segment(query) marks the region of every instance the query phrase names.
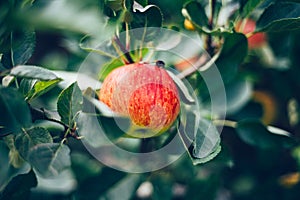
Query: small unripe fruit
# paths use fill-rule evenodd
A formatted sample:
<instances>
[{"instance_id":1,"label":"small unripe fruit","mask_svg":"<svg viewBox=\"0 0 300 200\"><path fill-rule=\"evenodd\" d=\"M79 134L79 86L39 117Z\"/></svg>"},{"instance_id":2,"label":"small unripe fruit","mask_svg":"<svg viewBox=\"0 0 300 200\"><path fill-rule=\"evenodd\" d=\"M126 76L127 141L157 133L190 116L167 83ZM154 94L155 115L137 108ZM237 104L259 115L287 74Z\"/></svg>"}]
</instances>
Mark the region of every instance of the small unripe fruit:
<instances>
[{"instance_id":1,"label":"small unripe fruit","mask_svg":"<svg viewBox=\"0 0 300 200\"><path fill-rule=\"evenodd\" d=\"M184 22L184 26L187 30L194 31L195 31L195 27L193 23L188 19L185 19Z\"/></svg>"},{"instance_id":2,"label":"small unripe fruit","mask_svg":"<svg viewBox=\"0 0 300 200\"><path fill-rule=\"evenodd\" d=\"M249 49L253 49L261 47L266 43L267 39L267 37L265 33L259 32L257 33L255 33L247 38L248 40L248 45ZM245 19L244 21L240 21L237 25L236 30L245 34L246 35L255 31L256 27L256 23L254 20L250 19Z\"/></svg>"},{"instance_id":3,"label":"small unripe fruit","mask_svg":"<svg viewBox=\"0 0 300 200\"><path fill-rule=\"evenodd\" d=\"M108 106L114 111L122 115L127 116L131 119L134 125L140 128L144 128L152 131L153 134L141 136L142 137L150 137L162 133L170 127L176 119L180 110L180 101L178 92L174 82L165 69L156 65L145 63L134 63L120 67L112 71L105 79L102 85L99 96L100 101L104 102Z\"/></svg>"}]
</instances>

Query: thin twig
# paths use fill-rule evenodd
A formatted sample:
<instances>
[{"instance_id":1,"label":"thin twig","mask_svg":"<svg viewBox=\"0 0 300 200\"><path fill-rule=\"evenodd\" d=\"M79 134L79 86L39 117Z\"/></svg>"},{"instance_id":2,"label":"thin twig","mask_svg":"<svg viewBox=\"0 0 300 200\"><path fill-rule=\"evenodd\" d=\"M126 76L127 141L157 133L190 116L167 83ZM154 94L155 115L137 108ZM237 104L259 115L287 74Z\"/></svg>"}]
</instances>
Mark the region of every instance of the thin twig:
<instances>
[{"instance_id":1,"label":"thin twig","mask_svg":"<svg viewBox=\"0 0 300 200\"><path fill-rule=\"evenodd\" d=\"M213 30L214 26L214 18L215 12L216 0L210 0L210 11L211 11L209 20L208 24L208 28L211 30ZM206 42L206 47L209 54L209 55L213 55L214 53L215 47L214 49L212 36L210 33L207 37Z\"/></svg>"},{"instance_id":2,"label":"thin twig","mask_svg":"<svg viewBox=\"0 0 300 200\"><path fill-rule=\"evenodd\" d=\"M190 75L197 71L201 72L205 71L211 67L212 66L213 66L219 56L220 52L219 50L219 52L215 54L212 58L208 60L208 57L210 57L206 54L202 54L199 59L194 65L193 63L193 67L188 68L177 75L178 78L181 79L185 78ZM201 59L204 55L206 59L204 63L201 60Z\"/></svg>"},{"instance_id":3,"label":"thin twig","mask_svg":"<svg viewBox=\"0 0 300 200\"><path fill-rule=\"evenodd\" d=\"M129 52L122 43L117 35L115 35L115 37L113 39L114 43L115 41L116 43L119 47L122 52L129 63L134 63L134 62Z\"/></svg>"},{"instance_id":4,"label":"thin twig","mask_svg":"<svg viewBox=\"0 0 300 200\"><path fill-rule=\"evenodd\" d=\"M219 126L224 126L234 128L238 127L237 126L238 122L229 120L220 120L216 119L212 121L214 125Z\"/></svg>"}]
</instances>

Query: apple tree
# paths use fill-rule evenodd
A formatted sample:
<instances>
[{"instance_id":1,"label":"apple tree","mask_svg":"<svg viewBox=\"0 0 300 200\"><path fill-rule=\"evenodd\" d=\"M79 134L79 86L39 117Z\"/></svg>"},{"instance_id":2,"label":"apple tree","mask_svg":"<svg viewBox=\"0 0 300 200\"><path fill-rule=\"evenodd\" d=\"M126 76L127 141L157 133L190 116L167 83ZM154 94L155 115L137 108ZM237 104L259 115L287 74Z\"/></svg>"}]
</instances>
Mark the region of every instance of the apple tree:
<instances>
[{"instance_id":1,"label":"apple tree","mask_svg":"<svg viewBox=\"0 0 300 200\"><path fill-rule=\"evenodd\" d=\"M103 0L72 0L9 0L0 4L0 167L0 199L189 199L299 199L300 182L299 107L300 43L300 2L291 0L177 0Z\"/></svg>"}]
</instances>

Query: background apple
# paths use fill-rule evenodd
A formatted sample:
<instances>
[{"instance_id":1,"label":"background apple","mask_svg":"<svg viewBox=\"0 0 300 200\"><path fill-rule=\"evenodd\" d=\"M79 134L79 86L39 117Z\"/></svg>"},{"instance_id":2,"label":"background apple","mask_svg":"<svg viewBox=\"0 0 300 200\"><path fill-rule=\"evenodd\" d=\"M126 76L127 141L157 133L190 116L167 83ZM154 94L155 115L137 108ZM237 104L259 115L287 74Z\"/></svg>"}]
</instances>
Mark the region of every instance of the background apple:
<instances>
[{"instance_id":1,"label":"background apple","mask_svg":"<svg viewBox=\"0 0 300 200\"><path fill-rule=\"evenodd\" d=\"M256 27L256 23L254 20L247 18L249 19L245 19L242 21L238 22L236 29L239 33L240 32L244 33L247 37L248 41L248 45L249 49L253 49L261 47L266 43L267 39L267 37L265 33L260 32L252 34L255 31Z\"/></svg>"}]
</instances>

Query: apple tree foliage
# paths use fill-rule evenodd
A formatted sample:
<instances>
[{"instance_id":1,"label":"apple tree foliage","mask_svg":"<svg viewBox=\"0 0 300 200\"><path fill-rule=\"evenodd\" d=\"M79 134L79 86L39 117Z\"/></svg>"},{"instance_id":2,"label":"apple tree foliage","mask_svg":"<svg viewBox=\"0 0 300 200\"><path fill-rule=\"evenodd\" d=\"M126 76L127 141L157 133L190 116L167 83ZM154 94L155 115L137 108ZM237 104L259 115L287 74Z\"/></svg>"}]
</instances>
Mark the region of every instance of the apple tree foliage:
<instances>
[{"instance_id":1,"label":"apple tree foliage","mask_svg":"<svg viewBox=\"0 0 300 200\"><path fill-rule=\"evenodd\" d=\"M291 0L224 0L181 0L177 1L139 0L73 0L8 0L0 3L0 179L0 199L104 199L253 199L297 199L300 195L300 171L299 119L300 59L300 2ZM100 88L96 88L112 70L125 64L137 62L150 55L159 58L159 54L142 45L130 52L128 45L167 42L171 47L175 42L167 36L158 40L160 29L168 29L191 36L205 52L190 52L189 45L179 44L180 52L192 58L204 59L197 70L176 71L180 61L172 57L165 58L166 68L178 87L181 97L181 113L174 125L162 136L146 139L124 139L131 122L127 117L117 117L107 107L97 100L97 93ZM162 148L178 133L181 139L177 149L184 148L184 152L180 159L168 166L157 171L137 174L119 171L102 164L90 155L82 144L83 140L91 145L103 146L112 144L97 140L97 128L90 123L92 118L98 120L110 140L117 143L122 139L132 141L124 145L134 152L147 152ZM76 81L82 74L76 72L84 60L91 52L106 58L97 80L85 76L88 83L84 88ZM249 49L247 39L250 35L235 31L237 24L250 17L257 22L255 32L264 32L268 37L265 45L256 49ZM202 75L212 73L212 66L216 66L223 83L207 84ZM212 97L218 100L223 107L211 110ZM122 44L119 35L126 32L126 44ZM93 45L104 41L105 47L97 48ZM195 101L200 102L200 110L195 109ZM226 100L222 100L222 90L226 91ZM117 127L120 122L126 126L122 128ZM96 116L90 113L96 109Z\"/></svg>"}]
</instances>

